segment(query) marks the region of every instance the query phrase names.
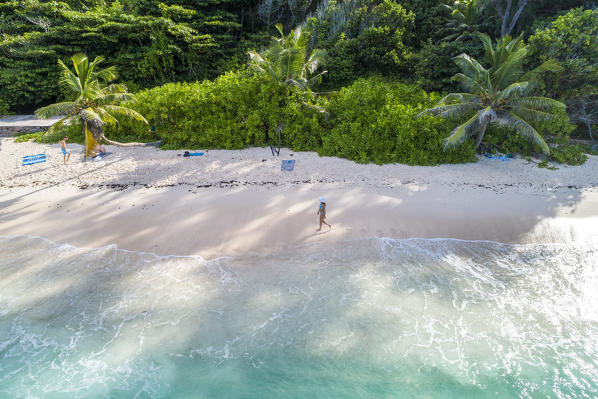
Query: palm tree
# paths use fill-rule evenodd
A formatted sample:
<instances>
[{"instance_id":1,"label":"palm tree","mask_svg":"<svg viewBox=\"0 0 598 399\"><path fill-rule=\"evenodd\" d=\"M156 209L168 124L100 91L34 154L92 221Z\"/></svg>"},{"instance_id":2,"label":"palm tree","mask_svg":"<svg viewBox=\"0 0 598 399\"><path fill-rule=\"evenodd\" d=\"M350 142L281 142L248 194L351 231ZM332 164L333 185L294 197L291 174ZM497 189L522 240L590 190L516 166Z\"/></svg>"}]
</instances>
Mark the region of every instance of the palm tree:
<instances>
[{"instance_id":1,"label":"palm tree","mask_svg":"<svg viewBox=\"0 0 598 399\"><path fill-rule=\"evenodd\" d=\"M478 34L485 51L485 62L491 66L487 69L474 59L463 53L454 59L462 72L452 77L462 83L470 93L452 93L443 98L436 106L423 112L446 118L467 118L467 121L457 126L445 140L445 148L461 144L471 135L477 131L475 149L479 147L489 123L496 123L514 128L518 133L540 146L545 154L549 153L548 145L531 123L549 120L555 117L556 112L567 109L564 103L545 97L525 96L530 90L536 75L546 71L554 71L560 68L554 60L549 60L537 68L524 74L523 69L524 60L528 50L520 38L513 39L507 36L499 40L494 49L491 38L485 34Z\"/></svg>"},{"instance_id":2,"label":"palm tree","mask_svg":"<svg viewBox=\"0 0 598 399\"><path fill-rule=\"evenodd\" d=\"M303 91L308 89L313 83L318 82L327 71L316 73L319 67L323 65L326 54L325 50L314 49L308 56L308 49L309 35L304 32L301 27L291 30L287 37L283 35L283 25L279 23L275 26L281 36L272 39L270 47L260 53L249 51L250 67L258 73L266 76L275 82L285 84L288 93L293 88ZM326 113L324 108L302 101L302 104L319 112ZM281 141L280 133L283 127L282 121L277 128L279 145L278 155L280 151Z\"/></svg>"},{"instance_id":3,"label":"palm tree","mask_svg":"<svg viewBox=\"0 0 598 399\"><path fill-rule=\"evenodd\" d=\"M249 51L250 65L256 72L269 76L272 80L285 84L288 88L295 87L301 90L305 90L314 83L320 80L327 71L316 73L319 67L323 64L326 53L324 50L315 49L308 55L307 51L309 39L309 35L307 34L299 27L292 31L286 36L283 35L283 25L279 23L274 25L280 34L280 37L272 39L271 46L260 54L255 52Z\"/></svg>"},{"instance_id":4,"label":"palm tree","mask_svg":"<svg viewBox=\"0 0 598 399\"><path fill-rule=\"evenodd\" d=\"M123 146L146 145L142 143L121 143L109 140L104 136L103 123L118 123L116 116L123 116L131 118L147 123L144 117L132 109L118 105L124 101L134 101L134 95L127 92L126 86L119 84L108 84L116 79L116 70L114 66L103 69L96 68L103 61L103 57L97 57L90 64L86 55L78 53L71 57L74 72L69 69L61 60L57 60L63 72L58 84L71 96L71 101L62 102L43 107L35 111L36 117L47 118L54 116L65 116L54 125L58 128L62 127L64 122L71 118L78 118L81 122L86 144L85 154L83 158L85 160L89 152L88 143L89 134L91 133L95 141L103 140L110 144Z\"/></svg>"},{"instance_id":5,"label":"palm tree","mask_svg":"<svg viewBox=\"0 0 598 399\"><path fill-rule=\"evenodd\" d=\"M454 5L443 4L444 7L450 12L451 18L446 24L443 32L447 35L440 40L442 41L463 40L470 36L474 30L474 26L478 21L479 16L485 5L483 0L455 0Z\"/></svg>"}]
</instances>

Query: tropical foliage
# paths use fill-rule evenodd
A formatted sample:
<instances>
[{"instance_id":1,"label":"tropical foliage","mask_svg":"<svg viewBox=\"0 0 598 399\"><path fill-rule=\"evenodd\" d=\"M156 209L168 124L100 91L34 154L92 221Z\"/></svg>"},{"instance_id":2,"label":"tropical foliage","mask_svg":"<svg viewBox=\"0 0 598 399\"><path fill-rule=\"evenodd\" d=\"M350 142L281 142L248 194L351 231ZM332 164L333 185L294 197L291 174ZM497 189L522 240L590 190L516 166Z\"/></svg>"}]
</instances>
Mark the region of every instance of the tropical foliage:
<instances>
[{"instance_id":1,"label":"tropical foliage","mask_svg":"<svg viewBox=\"0 0 598 399\"><path fill-rule=\"evenodd\" d=\"M558 70L560 66L550 59L534 70L524 73L523 68L528 49L519 37L514 39L507 36L498 41L495 47L487 34L478 34L484 46L487 68L476 60L465 54L456 57L455 61L462 71L454 76L469 92L467 93L450 93L441 100L436 107L431 108L424 112L447 118L461 118L466 117L466 121L456 127L445 141L445 148L462 144L470 135L477 134L474 148L478 148L490 123L496 123L514 128L518 133L533 142L545 153L549 153L549 148L542 136L533 126L533 122L542 122L555 118L558 111L567 108L563 103L546 97L527 96L538 73Z\"/></svg>"},{"instance_id":2,"label":"tropical foliage","mask_svg":"<svg viewBox=\"0 0 598 399\"><path fill-rule=\"evenodd\" d=\"M127 92L126 85L110 83L116 79L116 70L113 66L101 70L97 67L102 61L103 57L96 57L94 61L90 63L86 55L80 53L72 56L73 72L60 60L58 62L63 72L59 82L60 86L67 95L68 101L52 104L37 110L36 115L41 118L48 118L54 116L63 116L55 125L58 129L63 126L65 122L72 120L80 120L86 140L86 149L84 159L90 150L87 146L89 129L94 136L95 141L105 140L113 144L123 144L110 141L104 135L103 126L105 122L112 124L118 123L117 117L122 116L133 118L139 121L147 123L144 117L132 109L118 105L124 101L132 101L135 97Z\"/></svg>"},{"instance_id":3,"label":"tropical foliage","mask_svg":"<svg viewBox=\"0 0 598 399\"><path fill-rule=\"evenodd\" d=\"M233 148L270 143L280 132L284 145L347 157L362 162L401 162L430 164L469 160L475 141L453 149L448 148L472 135L494 148L508 148L524 153L550 148L553 158L579 162L576 150L565 150L570 134L594 141L598 122L597 0L208 0L0 0L0 114L28 113L52 103L76 103L60 82L65 70L57 61L84 52L92 59L102 56L119 71L119 81L140 96L137 103L125 101L127 106L147 116L155 130L134 119L120 118L117 124L99 113L106 136L123 141L146 141L161 138L166 148L197 146ZM408 122L403 116L421 113L425 106L449 121L427 115ZM429 145L414 137L406 138L408 129L419 129ZM98 77L100 90L115 85ZM445 153L437 138L449 135ZM123 95L109 106L122 106L128 95ZM542 64L542 74L524 73ZM394 92L410 93L418 104ZM78 123L65 126L71 136ZM444 97L436 108L429 102ZM371 113L379 113L380 124L374 120ZM495 57L486 57L489 44ZM487 35L483 41L477 40L478 32ZM504 37L496 46L488 42ZM251 71L246 66L249 50ZM553 58L563 69L554 68ZM363 101L350 97L362 95Z\"/></svg>"},{"instance_id":4,"label":"tropical foliage","mask_svg":"<svg viewBox=\"0 0 598 399\"><path fill-rule=\"evenodd\" d=\"M308 55L308 47L309 35L305 33L301 27L291 30L287 36L284 35L282 24L276 24L276 28L280 35L278 38L273 38L270 46L261 53L249 51L250 65L254 70L267 76L274 81L283 83L288 87L296 87L299 89L304 90L320 80L327 71L317 72L318 68L323 65L326 55L325 51L316 49L312 50Z\"/></svg>"},{"instance_id":5,"label":"tropical foliage","mask_svg":"<svg viewBox=\"0 0 598 399\"><path fill-rule=\"evenodd\" d=\"M472 145L444 152L442 140L449 130L447 123L433 117L415 118L417 114L434 103L436 99L415 86L387 82L378 78L361 79L328 98L314 98L309 91L287 91L283 85L273 82L267 77L241 71L226 74L213 81L198 83L172 83L137 93L137 102L130 106L144 114L152 125L156 126L155 132L150 132L140 122L124 121L107 129L112 135L123 136L128 130L145 139L161 139L167 149L212 148L238 149L253 146L264 146L277 138L277 128L283 120L286 126L281 133L283 142L295 151L312 150L324 155L336 155L364 163L373 162L378 163L397 162L432 165L448 162L454 163L472 161L474 153ZM305 107L305 101L328 110L328 116L311 107Z\"/></svg>"},{"instance_id":6,"label":"tropical foliage","mask_svg":"<svg viewBox=\"0 0 598 399\"><path fill-rule=\"evenodd\" d=\"M396 162L414 165L437 165L443 163L469 162L475 159L472 145L466 145L443 152L443 139L449 130L448 124L432 116L417 117L425 108L430 106L438 99L433 95L429 95L416 86L387 82L374 78L358 80L348 87L341 89L338 94L331 98L328 108L332 116L329 129L323 135L321 154L339 156L363 163L373 162L379 164Z\"/></svg>"},{"instance_id":7,"label":"tropical foliage","mask_svg":"<svg viewBox=\"0 0 598 399\"><path fill-rule=\"evenodd\" d=\"M593 140L593 132L598 124L598 9L590 10L574 9L556 19L549 27L538 31L529 38L530 58L533 62L542 62L550 58L554 58L563 66L562 70L553 73L545 74L539 77L542 90L548 95L556 97L566 102L573 122L578 124L580 132L584 131Z\"/></svg>"},{"instance_id":8,"label":"tropical foliage","mask_svg":"<svg viewBox=\"0 0 598 399\"><path fill-rule=\"evenodd\" d=\"M58 100L57 82L61 72L57 64L57 59L65 59L78 52L85 52L92 58L100 55L117 68L122 82L135 89L152 87L166 82L212 78L245 62L247 48L263 41L268 35L253 33L243 26L254 22L247 14L247 6L243 7L244 0L220 0L216 7L213 2L171 1L158 2L147 0L93 1L0 0L0 98L6 100L13 111L30 112L37 107Z\"/></svg>"},{"instance_id":9,"label":"tropical foliage","mask_svg":"<svg viewBox=\"0 0 598 399\"><path fill-rule=\"evenodd\" d=\"M326 86L335 88L349 83L361 76L368 76L372 74L396 75L402 72L407 72L407 62L410 52L408 44L412 41L415 15L398 2L387 0L353 0L324 2L311 19L308 20L308 25L313 32L309 46L328 50L328 59L327 64L331 72L325 79Z\"/></svg>"}]
</instances>

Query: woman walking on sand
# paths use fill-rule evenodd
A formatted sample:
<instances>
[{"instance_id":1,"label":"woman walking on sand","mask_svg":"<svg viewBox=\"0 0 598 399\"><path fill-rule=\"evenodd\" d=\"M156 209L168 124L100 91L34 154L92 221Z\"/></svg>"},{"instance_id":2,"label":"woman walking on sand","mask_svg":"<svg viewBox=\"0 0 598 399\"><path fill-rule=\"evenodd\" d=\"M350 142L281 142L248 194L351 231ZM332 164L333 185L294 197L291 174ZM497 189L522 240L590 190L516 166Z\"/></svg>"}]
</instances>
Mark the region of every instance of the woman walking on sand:
<instances>
[{"instance_id":1,"label":"woman walking on sand","mask_svg":"<svg viewBox=\"0 0 598 399\"><path fill-rule=\"evenodd\" d=\"M322 225L322 224L326 224L331 229L332 226L325 221L326 217L326 207L325 198L323 197L321 198L320 199L320 204L319 209L317 213L319 216L319 229L315 230L317 231L321 231Z\"/></svg>"}]
</instances>

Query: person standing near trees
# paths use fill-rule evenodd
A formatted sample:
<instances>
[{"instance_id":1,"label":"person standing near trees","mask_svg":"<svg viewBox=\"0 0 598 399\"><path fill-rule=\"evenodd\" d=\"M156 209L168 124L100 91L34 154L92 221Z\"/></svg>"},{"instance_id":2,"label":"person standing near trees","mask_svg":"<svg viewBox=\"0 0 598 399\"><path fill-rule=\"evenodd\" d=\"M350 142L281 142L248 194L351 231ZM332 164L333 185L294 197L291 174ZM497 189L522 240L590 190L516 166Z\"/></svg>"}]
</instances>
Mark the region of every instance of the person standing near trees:
<instances>
[{"instance_id":1,"label":"person standing near trees","mask_svg":"<svg viewBox=\"0 0 598 399\"><path fill-rule=\"evenodd\" d=\"M66 146L66 142L68 141L68 136L64 136L63 140L59 142L60 146L61 146L61 150L63 154L63 158L65 165L70 158L71 153L70 150L68 150Z\"/></svg>"}]
</instances>

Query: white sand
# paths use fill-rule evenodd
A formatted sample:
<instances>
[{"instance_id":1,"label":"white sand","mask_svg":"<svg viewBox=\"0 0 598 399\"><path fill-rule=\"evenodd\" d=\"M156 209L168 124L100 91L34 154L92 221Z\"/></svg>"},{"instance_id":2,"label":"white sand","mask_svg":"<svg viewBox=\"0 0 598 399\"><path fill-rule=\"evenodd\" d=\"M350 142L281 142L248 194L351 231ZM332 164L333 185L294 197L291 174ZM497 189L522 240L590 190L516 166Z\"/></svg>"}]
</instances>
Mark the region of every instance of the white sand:
<instances>
[{"instance_id":1,"label":"white sand","mask_svg":"<svg viewBox=\"0 0 598 399\"><path fill-rule=\"evenodd\" d=\"M332 241L377 236L396 238L419 237L449 237L467 239L486 239L504 242L571 241L598 242L598 157L592 157L580 167L561 166L557 171L542 169L519 158L506 162L484 159L476 163L435 167L412 167L404 165L363 165L332 157L320 157L314 152L293 153L282 148L280 157L274 158L266 147L234 151L209 150L201 157L176 157L184 151L165 151L153 148L106 148L113 153L101 162L81 162L81 146L69 145L73 153L68 164L64 166L59 147L32 143L14 143L14 139L0 139L0 235L32 234L79 246L93 247L115 243L121 248L168 254L198 254L208 257L277 250L285 246L324 240ZM328 220L334 227L331 232L315 235L319 196L326 196L329 210ZM47 153L48 162L29 166L20 166L22 156ZM295 172L281 172L281 159L296 159Z\"/></svg>"}]
</instances>

